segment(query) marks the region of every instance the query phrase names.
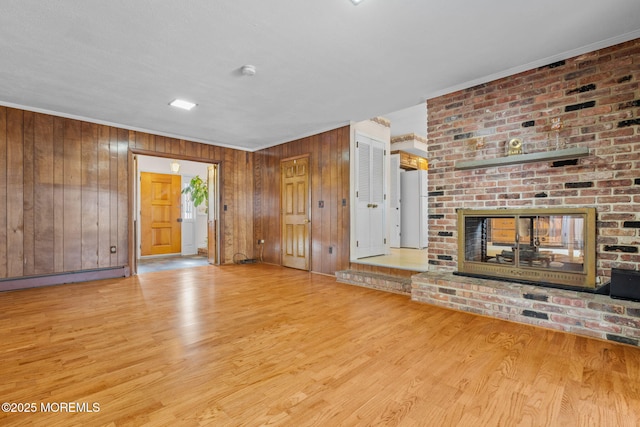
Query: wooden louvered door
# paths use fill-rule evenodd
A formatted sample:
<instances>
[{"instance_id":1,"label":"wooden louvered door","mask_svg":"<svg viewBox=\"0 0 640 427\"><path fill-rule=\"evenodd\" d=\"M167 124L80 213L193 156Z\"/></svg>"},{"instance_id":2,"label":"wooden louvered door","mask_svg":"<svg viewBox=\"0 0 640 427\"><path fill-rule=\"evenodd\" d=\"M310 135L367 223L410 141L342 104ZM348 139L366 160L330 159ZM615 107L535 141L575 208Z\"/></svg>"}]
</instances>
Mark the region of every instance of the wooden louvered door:
<instances>
[{"instance_id":1,"label":"wooden louvered door","mask_svg":"<svg viewBox=\"0 0 640 427\"><path fill-rule=\"evenodd\" d=\"M355 220L356 228L356 240L357 258L386 254L387 250L386 232L385 181L385 146L383 142L372 139L357 133L356 138L356 216Z\"/></svg>"},{"instance_id":2,"label":"wooden louvered door","mask_svg":"<svg viewBox=\"0 0 640 427\"><path fill-rule=\"evenodd\" d=\"M281 243L282 253L282 266L306 270L310 270L310 190L309 157L304 157L294 158L281 161L281 209L282 239Z\"/></svg>"}]
</instances>

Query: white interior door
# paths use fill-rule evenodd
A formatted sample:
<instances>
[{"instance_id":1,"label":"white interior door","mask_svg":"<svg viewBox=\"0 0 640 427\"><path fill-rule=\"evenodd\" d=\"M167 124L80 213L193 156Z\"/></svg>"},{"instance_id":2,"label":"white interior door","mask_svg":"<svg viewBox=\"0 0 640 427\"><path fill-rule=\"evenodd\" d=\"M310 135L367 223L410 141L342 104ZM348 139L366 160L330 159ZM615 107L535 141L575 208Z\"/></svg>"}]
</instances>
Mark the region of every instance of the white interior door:
<instances>
[{"instance_id":1,"label":"white interior door","mask_svg":"<svg viewBox=\"0 0 640 427\"><path fill-rule=\"evenodd\" d=\"M360 134L356 132L356 157L355 161L356 169L356 238L357 258L381 255L387 253L385 198L385 158L386 154L384 142L375 140Z\"/></svg>"},{"instance_id":2,"label":"white interior door","mask_svg":"<svg viewBox=\"0 0 640 427\"><path fill-rule=\"evenodd\" d=\"M196 236L196 211L193 202L188 194L182 193L181 198L182 237L182 255L193 255L197 253ZM182 176L182 187L183 189L188 186L192 176Z\"/></svg>"}]
</instances>

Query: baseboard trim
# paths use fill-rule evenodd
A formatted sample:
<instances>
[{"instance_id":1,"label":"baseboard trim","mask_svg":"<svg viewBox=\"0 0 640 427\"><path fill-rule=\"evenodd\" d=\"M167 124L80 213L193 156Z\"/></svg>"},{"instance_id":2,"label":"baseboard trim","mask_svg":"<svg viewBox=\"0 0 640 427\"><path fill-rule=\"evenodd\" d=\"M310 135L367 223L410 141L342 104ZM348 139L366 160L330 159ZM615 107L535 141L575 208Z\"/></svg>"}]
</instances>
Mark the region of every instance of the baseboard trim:
<instances>
[{"instance_id":1,"label":"baseboard trim","mask_svg":"<svg viewBox=\"0 0 640 427\"><path fill-rule=\"evenodd\" d=\"M0 279L0 291L8 291L31 288L73 283L112 278L126 277L130 275L130 271L128 266L121 266L109 268L54 274L14 278Z\"/></svg>"}]
</instances>

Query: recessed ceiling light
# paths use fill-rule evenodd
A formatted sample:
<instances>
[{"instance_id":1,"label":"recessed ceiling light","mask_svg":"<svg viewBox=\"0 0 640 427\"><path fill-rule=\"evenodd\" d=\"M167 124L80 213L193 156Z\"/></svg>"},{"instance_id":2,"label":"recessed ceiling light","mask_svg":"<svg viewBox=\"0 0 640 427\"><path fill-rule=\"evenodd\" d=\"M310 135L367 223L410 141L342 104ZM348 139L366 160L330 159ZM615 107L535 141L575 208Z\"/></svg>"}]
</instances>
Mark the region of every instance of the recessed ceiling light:
<instances>
[{"instance_id":1,"label":"recessed ceiling light","mask_svg":"<svg viewBox=\"0 0 640 427\"><path fill-rule=\"evenodd\" d=\"M187 110L190 110L196 106L197 105L191 102L179 99L176 99L170 103L170 105L179 108Z\"/></svg>"},{"instance_id":2,"label":"recessed ceiling light","mask_svg":"<svg viewBox=\"0 0 640 427\"><path fill-rule=\"evenodd\" d=\"M355 5L357 5L361 2L363 1L361 0L351 0L351 2Z\"/></svg>"}]
</instances>

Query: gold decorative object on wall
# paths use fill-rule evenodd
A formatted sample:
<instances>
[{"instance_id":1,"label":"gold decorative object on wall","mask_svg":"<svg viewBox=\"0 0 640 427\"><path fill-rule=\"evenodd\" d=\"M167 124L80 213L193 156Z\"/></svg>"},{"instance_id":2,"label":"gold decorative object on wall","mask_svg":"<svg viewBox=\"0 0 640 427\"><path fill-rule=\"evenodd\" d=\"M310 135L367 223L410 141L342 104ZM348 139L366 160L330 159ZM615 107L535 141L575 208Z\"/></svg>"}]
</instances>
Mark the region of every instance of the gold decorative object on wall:
<instances>
[{"instance_id":1,"label":"gold decorative object on wall","mask_svg":"<svg viewBox=\"0 0 640 427\"><path fill-rule=\"evenodd\" d=\"M514 155L518 155L523 154L522 145L522 140L518 138L512 138L508 143L508 156Z\"/></svg>"},{"instance_id":2,"label":"gold decorative object on wall","mask_svg":"<svg viewBox=\"0 0 640 427\"><path fill-rule=\"evenodd\" d=\"M556 136L556 150L560 149L561 147L559 138L559 134L562 129L563 129L564 125L562 119L558 117L559 118L555 118L551 119L551 131L555 132Z\"/></svg>"}]
</instances>

